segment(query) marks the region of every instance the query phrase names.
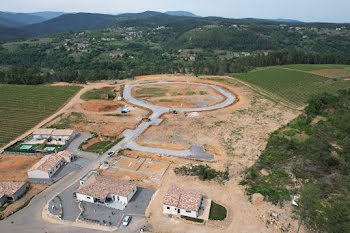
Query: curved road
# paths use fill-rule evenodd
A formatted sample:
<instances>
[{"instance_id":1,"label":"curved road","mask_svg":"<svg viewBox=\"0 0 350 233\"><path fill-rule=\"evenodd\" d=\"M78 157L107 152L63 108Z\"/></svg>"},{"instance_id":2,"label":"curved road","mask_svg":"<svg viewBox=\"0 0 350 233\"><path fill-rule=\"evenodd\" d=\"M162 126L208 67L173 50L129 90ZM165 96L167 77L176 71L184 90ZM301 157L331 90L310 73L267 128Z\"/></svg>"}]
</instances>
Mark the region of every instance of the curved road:
<instances>
[{"instance_id":1,"label":"curved road","mask_svg":"<svg viewBox=\"0 0 350 233\"><path fill-rule=\"evenodd\" d=\"M180 151L164 149L148 147L141 146L136 143L136 138L140 136L149 126L154 125L159 125L163 120L159 117L163 114L169 112L170 108L167 107L152 105L146 101L135 98L131 95L131 89L138 86L155 85L161 85L168 84L166 85L181 84L192 84L205 86L210 87L216 90L226 97L226 101L211 106L195 108L171 108L179 112L194 112L214 110L218 109L223 108L230 105L235 102L236 98L233 94L225 89L215 85L201 83L191 82L169 82L163 81L161 82L138 84L126 85L124 88L123 96L126 101L135 105L150 109L154 113L149 117L151 121L147 122L143 122L134 130L126 130L121 134L126 138L127 143L123 143L121 147L128 148L133 150L151 153L161 154L171 156L181 157L204 160L212 160L214 156L206 153L202 147L192 146L186 150Z\"/></svg>"}]
</instances>

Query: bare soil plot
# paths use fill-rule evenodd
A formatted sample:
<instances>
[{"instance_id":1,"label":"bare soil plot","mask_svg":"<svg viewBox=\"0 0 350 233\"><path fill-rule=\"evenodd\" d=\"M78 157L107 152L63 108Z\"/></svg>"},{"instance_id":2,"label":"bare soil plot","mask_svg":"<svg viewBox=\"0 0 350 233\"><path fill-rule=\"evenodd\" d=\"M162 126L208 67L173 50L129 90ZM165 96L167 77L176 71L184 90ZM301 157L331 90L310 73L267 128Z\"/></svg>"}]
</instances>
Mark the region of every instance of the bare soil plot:
<instances>
[{"instance_id":1,"label":"bare soil plot","mask_svg":"<svg viewBox=\"0 0 350 233\"><path fill-rule=\"evenodd\" d=\"M154 105L169 107L181 107L185 108L196 107L201 107L214 105L221 102L225 100L225 97L220 93L214 89L210 87L200 85L186 84L163 84L158 85L153 85L139 86L132 89L132 95L135 97L142 97L146 98L146 100Z\"/></svg>"},{"instance_id":2,"label":"bare soil plot","mask_svg":"<svg viewBox=\"0 0 350 233\"><path fill-rule=\"evenodd\" d=\"M168 167L168 165L166 164L162 164L155 161L147 160L146 160L139 169L139 171L147 172L148 173L152 173L160 175L164 173Z\"/></svg>"},{"instance_id":3,"label":"bare soil plot","mask_svg":"<svg viewBox=\"0 0 350 233\"><path fill-rule=\"evenodd\" d=\"M0 165L0 181L24 181L28 178L27 171L29 169L38 161L39 161L40 157L34 155L12 154L1 154Z\"/></svg>"},{"instance_id":4,"label":"bare soil plot","mask_svg":"<svg viewBox=\"0 0 350 233\"><path fill-rule=\"evenodd\" d=\"M83 109L87 111L96 112L103 112L114 111L118 109L116 108L122 107L122 104L116 102L111 100L89 100L82 104Z\"/></svg>"},{"instance_id":5,"label":"bare soil plot","mask_svg":"<svg viewBox=\"0 0 350 233\"><path fill-rule=\"evenodd\" d=\"M332 78L348 76L350 75L350 69L319 69L321 70L317 70L309 71L309 73L310 73L323 76L325 77Z\"/></svg>"},{"instance_id":6,"label":"bare soil plot","mask_svg":"<svg viewBox=\"0 0 350 233\"><path fill-rule=\"evenodd\" d=\"M121 157L118 161L114 166L118 168L123 168L131 170L135 170L136 171L141 165L144 161L144 159L136 159L124 157Z\"/></svg>"}]
</instances>

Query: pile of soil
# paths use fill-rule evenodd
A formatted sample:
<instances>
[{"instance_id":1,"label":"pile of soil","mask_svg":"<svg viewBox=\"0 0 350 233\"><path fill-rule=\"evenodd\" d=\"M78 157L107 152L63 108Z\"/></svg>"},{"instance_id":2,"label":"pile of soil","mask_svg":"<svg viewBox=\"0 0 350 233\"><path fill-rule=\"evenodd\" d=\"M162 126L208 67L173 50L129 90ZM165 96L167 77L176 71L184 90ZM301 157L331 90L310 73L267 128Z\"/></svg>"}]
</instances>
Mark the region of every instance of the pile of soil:
<instances>
[{"instance_id":1,"label":"pile of soil","mask_svg":"<svg viewBox=\"0 0 350 233\"><path fill-rule=\"evenodd\" d=\"M111 100L90 100L82 104L83 109L87 111L96 112L105 112L118 110L116 109L123 106L122 105L118 103Z\"/></svg>"},{"instance_id":2,"label":"pile of soil","mask_svg":"<svg viewBox=\"0 0 350 233\"><path fill-rule=\"evenodd\" d=\"M106 87L102 87L101 90L112 90L116 88L113 86L104 86Z\"/></svg>"}]
</instances>

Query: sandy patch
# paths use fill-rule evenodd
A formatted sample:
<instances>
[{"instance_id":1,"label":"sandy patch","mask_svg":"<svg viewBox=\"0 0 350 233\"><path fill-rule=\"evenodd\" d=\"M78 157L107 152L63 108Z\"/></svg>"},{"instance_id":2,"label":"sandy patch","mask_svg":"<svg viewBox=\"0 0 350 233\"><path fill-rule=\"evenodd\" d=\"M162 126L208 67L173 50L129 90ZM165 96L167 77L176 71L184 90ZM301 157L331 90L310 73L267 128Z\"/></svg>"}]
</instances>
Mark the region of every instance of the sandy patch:
<instances>
[{"instance_id":1,"label":"sandy patch","mask_svg":"<svg viewBox=\"0 0 350 233\"><path fill-rule=\"evenodd\" d=\"M114 111L118 108L123 106L119 103L115 102L111 100L89 100L82 104L82 108L87 111L96 112L105 112Z\"/></svg>"},{"instance_id":2,"label":"sandy patch","mask_svg":"<svg viewBox=\"0 0 350 233\"><path fill-rule=\"evenodd\" d=\"M319 70L309 71L309 73L315 74L330 78L342 77L345 76L350 75L350 69L323 69Z\"/></svg>"},{"instance_id":3,"label":"sandy patch","mask_svg":"<svg viewBox=\"0 0 350 233\"><path fill-rule=\"evenodd\" d=\"M210 87L206 86L191 84L166 84L162 85L152 85L140 86L136 87L131 90L133 96L137 98L141 98L142 97L149 102L154 105L169 107L191 108L192 107L201 107L214 105L224 101L225 97L221 93Z\"/></svg>"},{"instance_id":4,"label":"sandy patch","mask_svg":"<svg viewBox=\"0 0 350 233\"><path fill-rule=\"evenodd\" d=\"M0 181L24 181L28 178L27 171L28 170L38 161L39 161L40 157L34 155L12 154L2 154L0 157Z\"/></svg>"}]
</instances>

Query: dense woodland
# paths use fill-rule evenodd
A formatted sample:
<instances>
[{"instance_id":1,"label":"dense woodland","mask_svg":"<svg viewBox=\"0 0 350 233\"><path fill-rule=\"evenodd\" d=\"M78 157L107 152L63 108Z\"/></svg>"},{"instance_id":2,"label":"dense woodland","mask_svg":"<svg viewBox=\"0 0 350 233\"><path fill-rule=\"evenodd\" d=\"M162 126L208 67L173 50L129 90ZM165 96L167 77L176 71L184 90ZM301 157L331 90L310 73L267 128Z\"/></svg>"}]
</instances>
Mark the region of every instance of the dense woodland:
<instances>
[{"instance_id":1,"label":"dense woodland","mask_svg":"<svg viewBox=\"0 0 350 233\"><path fill-rule=\"evenodd\" d=\"M309 228L319 232L340 233L350 232L350 111L350 90L342 91L337 95L324 94L311 99L303 114L293 121L275 132L270 136L267 147L262 153L255 165L246 171L246 177L242 184L247 186L247 194L262 193L267 200L275 204L282 204L286 201L290 201L293 194L300 194L299 206L294 208L296 216ZM263 175L262 168L268 173Z\"/></svg>"},{"instance_id":2,"label":"dense woodland","mask_svg":"<svg viewBox=\"0 0 350 233\"><path fill-rule=\"evenodd\" d=\"M142 74L166 73L222 74L248 71L255 67L264 66L301 63L310 64L350 64L350 31L347 24L326 24L284 23L252 19L230 19L210 17L205 18L195 17L181 17L166 15L155 12L147 12L139 14L127 14L116 16L93 14L70 14L38 23L15 28L11 28L14 37L19 34L31 31L26 37L37 35L42 36L24 40L17 39L10 41L5 33L1 34L3 42L0 46L0 83L36 84L46 82L61 81L74 82L84 82L88 80L115 79L127 78Z\"/></svg>"}]
</instances>

